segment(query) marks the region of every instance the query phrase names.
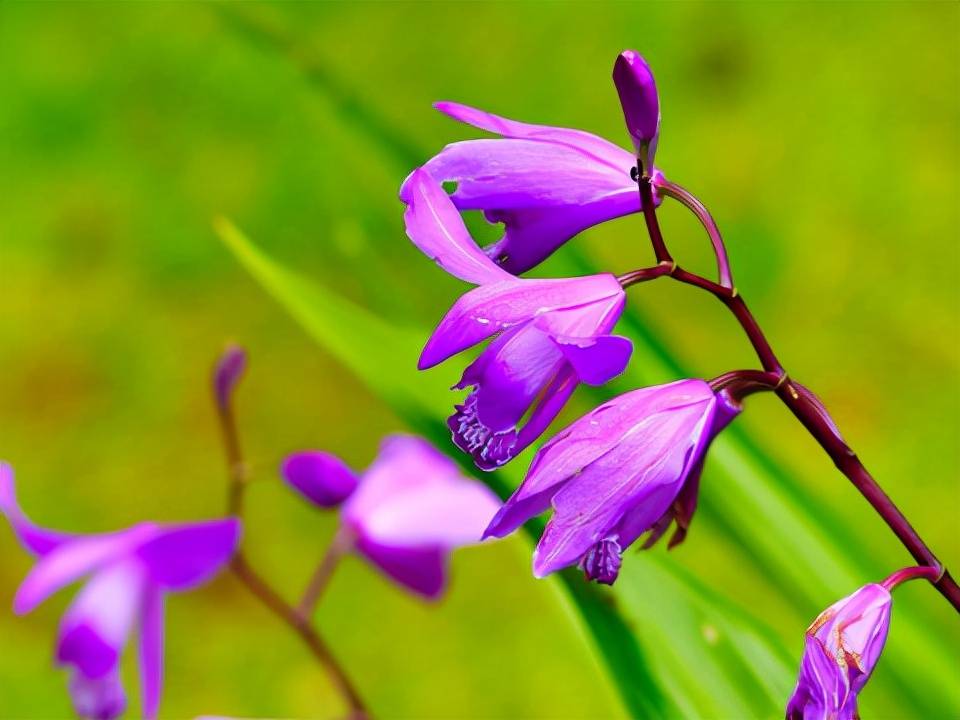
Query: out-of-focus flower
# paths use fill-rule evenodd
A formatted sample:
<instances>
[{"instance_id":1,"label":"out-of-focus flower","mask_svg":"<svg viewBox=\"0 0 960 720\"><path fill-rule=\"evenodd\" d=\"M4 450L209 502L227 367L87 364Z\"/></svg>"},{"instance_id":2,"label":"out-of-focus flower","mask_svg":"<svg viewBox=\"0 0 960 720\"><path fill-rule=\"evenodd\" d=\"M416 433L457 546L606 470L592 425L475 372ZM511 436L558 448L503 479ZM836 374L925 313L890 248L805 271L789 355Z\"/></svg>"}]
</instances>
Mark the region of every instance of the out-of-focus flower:
<instances>
[{"instance_id":1,"label":"out-of-focus flower","mask_svg":"<svg viewBox=\"0 0 960 720\"><path fill-rule=\"evenodd\" d=\"M246 352L239 346L231 345L220 356L214 369L213 378L213 388L218 407L223 410L229 406L233 391L246 368L247 361Z\"/></svg>"},{"instance_id":2,"label":"out-of-focus flower","mask_svg":"<svg viewBox=\"0 0 960 720\"><path fill-rule=\"evenodd\" d=\"M599 386L624 370L633 347L628 339L610 334L626 302L623 288L614 276L607 274L565 279L519 279L497 266L474 243L449 197L425 170L417 170L408 181L408 207L404 216L408 235L418 247L452 275L480 286L462 296L445 316L424 347L418 368L426 369L499 332L498 337L463 374L456 388L473 388L448 422L456 445L472 455L478 467L489 470L507 462L539 436L558 413L580 381Z\"/></svg>"},{"instance_id":3,"label":"out-of-focus flower","mask_svg":"<svg viewBox=\"0 0 960 720\"><path fill-rule=\"evenodd\" d=\"M695 503L684 499L684 488L691 484L695 490L709 443L741 410L725 393L715 394L706 381L690 379L629 392L608 402L568 426L539 450L521 486L500 510L483 535L503 537L552 505L554 511L534 554L534 573L538 578L577 562L589 578L611 585L618 575L622 552L648 530L664 531L657 521L677 519L679 529L686 529Z\"/></svg>"},{"instance_id":4,"label":"out-of-focus flower","mask_svg":"<svg viewBox=\"0 0 960 720\"><path fill-rule=\"evenodd\" d=\"M14 600L14 610L19 614L27 613L59 589L84 577L88 579L63 617L56 648L56 664L71 667L69 690L76 712L83 717L106 720L119 716L125 709L126 697L119 679L120 658L134 624L139 626L142 708L143 717L155 718L162 693L163 592L189 590L211 578L231 557L239 540L240 522L233 519L179 525L139 524L115 533L72 535L35 526L22 512L16 500L12 468L0 462L0 510L6 515L20 541L39 560L20 586Z\"/></svg>"},{"instance_id":5,"label":"out-of-focus flower","mask_svg":"<svg viewBox=\"0 0 960 720\"><path fill-rule=\"evenodd\" d=\"M655 82L651 69L642 56L634 50L625 50L618 57L614 65L613 79L619 95L626 124L638 156L643 160L644 166L648 171L652 171L655 152L659 134L660 118L659 100Z\"/></svg>"},{"instance_id":6,"label":"out-of-focus flower","mask_svg":"<svg viewBox=\"0 0 960 720\"><path fill-rule=\"evenodd\" d=\"M881 584L869 584L834 604L822 613L807 630L805 647L796 687L786 709L786 720L852 720L857 717L857 696L868 680L880 656L888 633L892 600L889 590Z\"/></svg>"},{"instance_id":7,"label":"out-of-focus flower","mask_svg":"<svg viewBox=\"0 0 960 720\"><path fill-rule=\"evenodd\" d=\"M499 507L499 500L486 486L463 476L456 464L425 441L414 436L395 435L385 438L376 461L358 478L354 477L355 491L346 499L341 511L342 529L352 540L352 547L396 582L421 595L431 599L439 597L445 589L448 555L455 548L480 542L482 532ZM330 507L326 502L317 502L316 496L327 497L344 486L342 474L350 471L341 463L300 463L302 452L289 457L281 467L285 480L308 500L322 507ZM289 473L290 467L299 467L296 480Z\"/></svg>"}]
</instances>

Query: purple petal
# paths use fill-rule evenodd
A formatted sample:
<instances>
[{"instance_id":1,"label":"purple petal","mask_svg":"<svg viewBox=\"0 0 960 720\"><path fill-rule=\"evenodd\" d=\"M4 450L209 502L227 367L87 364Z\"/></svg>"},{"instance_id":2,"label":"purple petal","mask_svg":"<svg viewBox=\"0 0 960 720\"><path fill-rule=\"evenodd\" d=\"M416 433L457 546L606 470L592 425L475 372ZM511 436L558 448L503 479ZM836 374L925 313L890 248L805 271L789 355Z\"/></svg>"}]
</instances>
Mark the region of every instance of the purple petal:
<instances>
[{"instance_id":1,"label":"purple petal","mask_svg":"<svg viewBox=\"0 0 960 720\"><path fill-rule=\"evenodd\" d=\"M245 370L247 362L247 357L244 349L236 345L230 345L221 355L214 370L213 379L214 394L218 405L222 410L229 406L233 392Z\"/></svg>"},{"instance_id":2,"label":"purple petal","mask_svg":"<svg viewBox=\"0 0 960 720\"><path fill-rule=\"evenodd\" d=\"M618 444L572 479L552 498L554 513L541 538L534 556L534 574L540 577L578 561L592 545L616 532L622 547L626 547L659 518L676 497L692 465L700 457L696 450L713 414L714 401L712 395L709 399L646 417L636 425L623 426L620 430L624 435Z\"/></svg>"},{"instance_id":3,"label":"purple petal","mask_svg":"<svg viewBox=\"0 0 960 720\"><path fill-rule=\"evenodd\" d=\"M137 548L136 554L147 568L152 581L167 589L176 590L186 590L200 585L221 569L232 556L239 541L241 528L239 520L230 518L186 525L170 526L161 529L154 538Z\"/></svg>"},{"instance_id":4,"label":"purple petal","mask_svg":"<svg viewBox=\"0 0 960 720\"><path fill-rule=\"evenodd\" d=\"M44 555L74 536L67 534L42 528L32 523L22 511L16 499L13 468L7 464L0 462L0 510L8 519L20 542L31 552L36 555Z\"/></svg>"},{"instance_id":5,"label":"purple petal","mask_svg":"<svg viewBox=\"0 0 960 720\"><path fill-rule=\"evenodd\" d=\"M892 601L889 591L880 584L869 584L837 602L821 614L811 628L814 635L832 652L856 658L850 682L853 691L857 692L864 686L881 654L888 633Z\"/></svg>"},{"instance_id":6,"label":"purple petal","mask_svg":"<svg viewBox=\"0 0 960 720\"><path fill-rule=\"evenodd\" d=\"M686 380L666 385L640 389L617 397L574 422L541 447L534 459L522 484L501 509L485 533L489 536L503 537L531 518L547 509L554 494L572 477L581 471L587 465L611 450L623 438L623 430L641 416L652 415L673 407L700 402L713 398L713 393L705 382L698 380Z\"/></svg>"},{"instance_id":7,"label":"purple petal","mask_svg":"<svg viewBox=\"0 0 960 720\"><path fill-rule=\"evenodd\" d=\"M397 547L429 547L450 548L479 542L484 528L499 506L499 501L486 486L464 477L457 466L424 441L410 436L393 436L387 440L377 460L364 475L357 491L344 508L344 520L364 538L377 545Z\"/></svg>"},{"instance_id":8,"label":"purple petal","mask_svg":"<svg viewBox=\"0 0 960 720\"><path fill-rule=\"evenodd\" d=\"M472 457L476 466L484 471L490 471L508 462L522 450L518 445L518 433L515 428L495 432L479 421L476 407L477 391L472 391L462 403L454 406L454 412L447 420L447 425L451 432L452 440L458 448Z\"/></svg>"},{"instance_id":9,"label":"purple petal","mask_svg":"<svg viewBox=\"0 0 960 720\"><path fill-rule=\"evenodd\" d=\"M527 420L517 429L513 428L503 431L495 432L480 422L476 409L477 391L472 392L462 404L454 406L456 411L448 420L448 426L451 430L454 443L462 450L472 456L477 467L486 471L491 471L509 462L539 437L547 428L563 407L578 384L575 373L567 367L563 367L540 394Z\"/></svg>"},{"instance_id":10,"label":"purple petal","mask_svg":"<svg viewBox=\"0 0 960 720\"><path fill-rule=\"evenodd\" d=\"M30 572L20 586L14 599L14 611L19 614L27 613L53 593L83 576L100 568L130 555L138 546L157 533L157 525L144 523L116 533L79 537L62 543L42 557Z\"/></svg>"},{"instance_id":11,"label":"purple petal","mask_svg":"<svg viewBox=\"0 0 960 720\"><path fill-rule=\"evenodd\" d=\"M590 332L576 332L580 326L597 327L619 312L623 299L623 290L612 275L595 275L580 278L533 280L516 279L478 287L462 296L445 316L424 347L418 366L421 370L430 367L498 332L534 318L539 318L538 326L549 332L559 334L586 335Z\"/></svg>"},{"instance_id":12,"label":"purple petal","mask_svg":"<svg viewBox=\"0 0 960 720\"><path fill-rule=\"evenodd\" d=\"M407 548L379 544L364 537L357 541L356 549L396 582L428 599L436 599L443 593L446 583L446 573L447 553L439 547Z\"/></svg>"},{"instance_id":13,"label":"purple petal","mask_svg":"<svg viewBox=\"0 0 960 720\"><path fill-rule=\"evenodd\" d=\"M484 210L484 216L491 223L503 223L504 235L497 241L485 247L485 252L503 269L514 274L520 274L538 265L566 242L588 228L619 217L639 212L641 208L637 187L632 185L587 202L545 207L536 206L501 209L497 208ZM471 210L473 204L453 197L460 210ZM659 203L659 196L654 198Z\"/></svg>"},{"instance_id":14,"label":"purple petal","mask_svg":"<svg viewBox=\"0 0 960 720\"><path fill-rule=\"evenodd\" d=\"M559 348L575 371L579 380L589 385L600 386L623 372L626 368L632 352L632 344L630 340L621 336L606 335L597 337L580 338L567 336L562 336L555 338Z\"/></svg>"},{"instance_id":15,"label":"purple petal","mask_svg":"<svg viewBox=\"0 0 960 720\"><path fill-rule=\"evenodd\" d=\"M472 107L449 101L436 102L434 108L459 121L504 137L543 141L567 146L577 150L614 169L622 169L625 163L632 164L632 159L628 153L618 146L602 138L585 131L565 128L519 122L498 116Z\"/></svg>"},{"instance_id":16,"label":"purple petal","mask_svg":"<svg viewBox=\"0 0 960 720\"><path fill-rule=\"evenodd\" d=\"M140 660L143 716L148 720L153 720L157 714L161 696L163 676L163 611L164 595L158 586L148 586L144 594L141 609L140 649Z\"/></svg>"},{"instance_id":17,"label":"purple petal","mask_svg":"<svg viewBox=\"0 0 960 720\"><path fill-rule=\"evenodd\" d=\"M357 476L342 460L331 454L321 451L304 451L289 455L281 464L281 474L285 482L314 504L324 508L330 508L338 506L348 498L357 487Z\"/></svg>"},{"instance_id":18,"label":"purple petal","mask_svg":"<svg viewBox=\"0 0 960 720\"><path fill-rule=\"evenodd\" d=\"M786 714L787 720L818 720L822 718L838 718L838 714L847 703L849 692L846 676L829 652L815 637L807 637L797 685L787 705Z\"/></svg>"},{"instance_id":19,"label":"purple petal","mask_svg":"<svg viewBox=\"0 0 960 720\"><path fill-rule=\"evenodd\" d=\"M630 170L636 162L630 153L603 139L584 131L516 122L469 107L449 102L436 104L437 108L454 118L491 132L504 135L506 139L468 141L449 145L423 167L437 180L457 182L457 189L452 200L460 210L482 210L490 222L502 222L505 227L504 237L486 250L501 266L513 274L522 273L539 263L570 238L592 225L640 210L640 202L636 185L630 178Z\"/></svg>"},{"instance_id":20,"label":"purple petal","mask_svg":"<svg viewBox=\"0 0 960 720\"><path fill-rule=\"evenodd\" d=\"M629 173L636 161L624 150L619 164L613 167L567 145L516 139L466 141L449 145L424 165L424 169L439 182L458 183L451 199L459 210L482 210L489 222L505 224L505 236L498 243L494 258L505 271L518 274L531 268L580 231L597 223L640 210L639 192Z\"/></svg>"},{"instance_id":21,"label":"purple petal","mask_svg":"<svg viewBox=\"0 0 960 720\"><path fill-rule=\"evenodd\" d=\"M562 367L565 358L551 336L532 325L526 324L503 334L483 352L478 361L467 368L458 386L477 385L476 408L479 421L494 432L511 429L522 419L538 396Z\"/></svg>"},{"instance_id":22,"label":"purple petal","mask_svg":"<svg viewBox=\"0 0 960 720\"><path fill-rule=\"evenodd\" d=\"M404 185L405 200L408 205L404 217L407 234L417 247L449 273L465 281L477 284L497 282L512 277L495 264L473 241L458 211L445 191L425 170L419 169L413 172Z\"/></svg>"},{"instance_id":23,"label":"purple petal","mask_svg":"<svg viewBox=\"0 0 960 720\"><path fill-rule=\"evenodd\" d=\"M75 712L79 717L91 720L113 720L121 716L126 708L126 696L117 671L113 673L97 679L88 678L79 672L74 672L71 676L69 683L69 689Z\"/></svg>"},{"instance_id":24,"label":"purple petal","mask_svg":"<svg viewBox=\"0 0 960 720\"><path fill-rule=\"evenodd\" d=\"M655 150L658 138L660 123L660 111L658 95L653 75L647 63L639 53L627 49L619 55L614 66L613 77L620 99L628 132L638 153L643 155L647 171L652 170Z\"/></svg>"},{"instance_id":25,"label":"purple petal","mask_svg":"<svg viewBox=\"0 0 960 720\"><path fill-rule=\"evenodd\" d=\"M123 560L103 568L90 579L73 602L62 620L57 647L57 662L62 665L72 665L88 678L97 679L117 671L119 659L139 610L147 582L145 571L139 563Z\"/></svg>"}]
</instances>

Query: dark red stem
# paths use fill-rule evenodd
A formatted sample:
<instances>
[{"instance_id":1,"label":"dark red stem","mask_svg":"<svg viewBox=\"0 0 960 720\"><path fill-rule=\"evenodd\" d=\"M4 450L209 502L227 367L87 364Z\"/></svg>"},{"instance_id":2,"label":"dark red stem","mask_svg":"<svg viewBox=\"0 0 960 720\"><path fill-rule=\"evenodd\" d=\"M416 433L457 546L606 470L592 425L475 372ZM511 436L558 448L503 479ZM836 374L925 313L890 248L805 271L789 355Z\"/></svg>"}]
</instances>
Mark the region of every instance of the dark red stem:
<instances>
[{"instance_id":1,"label":"dark red stem","mask_svg":"<svg viewBox=\"0 0 960 720\"><path fill-rule=\"evenodd\" d=\"M860 492L887 524L918 563L936 570L935 576L929 579L941 594L960 612L960 588L903 514L870 474L853 451L841 438L825 410L808 391L799 390L786 374L762 330L736 288L727 288L675 265L670 276L676 280L701 288L717 297L734 315L751 343L765 371L781 378L774 390L776 394L820 445L838 468ZM662 236L654 207L650 179L642 177L638 181L640 188L642 211L658 262L673 262Z\"/></svg>"},{"instance_id":2,"label":"dark red stem","mask_svg":"<svg viewBox=\"0 0 960 720\"><path fill-rule=\"evenodd\" d=\"M272 612L289 626L305 643L313 655L330 676L331 680L350 708L349 720L364 720L369 718L369 713L360 695L344 669L312 624L309 617L287 602L251 567L243 554L238 550L231 562L231 570L246 588ZM238 517L242 515L248 476L247 469L243 459L232 402L216 403L224 442L228 474L228 514ZM314 589L318 598L322 589Z\"/></svg>"}]
</instances>

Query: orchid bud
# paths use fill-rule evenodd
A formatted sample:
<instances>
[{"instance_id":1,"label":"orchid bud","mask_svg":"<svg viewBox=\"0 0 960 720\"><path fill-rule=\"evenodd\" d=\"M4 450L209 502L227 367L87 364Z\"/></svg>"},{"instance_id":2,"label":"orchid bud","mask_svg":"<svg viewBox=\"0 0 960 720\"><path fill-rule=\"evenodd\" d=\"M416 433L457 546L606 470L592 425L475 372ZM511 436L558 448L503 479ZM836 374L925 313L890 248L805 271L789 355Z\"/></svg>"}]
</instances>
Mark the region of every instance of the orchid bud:
<instances>
[{"instance_id":1,"label":"orchid bud","mask_svg":"<svg viewBox=\"0 0 960 720\"><path fill-rule=\"evenodd\" d=\"M215 396L218 406L221 410L228 409L233 392L246 367L246 351L238 345L230 345L221 355L215 367L213 377L213 384Z\"/></svg>"},{"instance_id":2,"label":"orchid bud","mask_svg":"<svg viewBox=\"0 0 960 720\"><path fill-rule=\"evenodd\" d=\"M818 617L807 631L805 648L797 685L786 710L787 720L805 720L809 718L857 718L857 697L869 678L879 658L885 642L890 622L891 596L886 586L879 584L869 584L831 606Z\"/></svg>"},{"instance_id":3,"label":"orchid bud","mask_svg":"<svg viewBox=\"0 0 960 720\"><path fill-rule=\"evenodd\" d=\"M618 92L627 128L633 142L638 158L643 166L641 170L644 175L649 177L652 171L660 124L660 107L654 77L647 63L640 54L632 50L625 50L618 57L613 68L613 79Z\"/></svg>"}]
</instances>

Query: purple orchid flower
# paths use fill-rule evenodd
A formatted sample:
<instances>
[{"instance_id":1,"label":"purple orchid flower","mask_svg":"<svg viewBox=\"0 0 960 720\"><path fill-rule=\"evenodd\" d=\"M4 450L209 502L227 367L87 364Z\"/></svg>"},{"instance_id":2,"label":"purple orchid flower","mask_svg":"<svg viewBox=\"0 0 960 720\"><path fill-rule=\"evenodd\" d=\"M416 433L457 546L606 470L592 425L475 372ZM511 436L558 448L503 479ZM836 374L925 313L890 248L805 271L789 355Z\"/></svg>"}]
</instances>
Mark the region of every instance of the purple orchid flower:
<instances>
[{"instance_id":1,"label":"purple orchid flower","mask_svg":"<svg viewBox=\"0 0 960 720\"><path fill-rule=\"evenodd\" d=\"M880 584L869 584L836 603L822 613L807 630L805 647L797 684L786 710L786 720L854 720L857 716L857 695L864 687L880 657L889 629L892 599L888 588Z\"/></svg>"},{"instance_id":2,"label":"purple orchid flower","mask_svg":"<svg viewBox=\"0 0 960 720\"><path fill-rule=\"evenodd\" d=\"M477 466L488 471L506 463L541 435L563 406L579 382L601 385L624 370L633 347L628 339L609 334L622 312L626 297L618 280L611 274L565 279L519 279L502 269L476 246L447 194L425 170L415 171L407 183L408 205L405 215L407 234L419 248L452 275L479 286L461 297L445 316L424 347L417 367L424 370L495 334L500 333L478 359L466 368L456 389L473 388L448 421L456 445L473 457Z\"/></svg>"},{"instance_id":3,"label":"purple orchid flower","mask_svg":"<svg viewBox=\"0 0 960 720\"><path fill-rule=\"evenodd\" d=\"M540 263L570 238L599 223L641 210L637 185L631 178L631 170L636 164L636 155L586 131L518 122L458 103L438 102L434 107L453 119L501 136L497 139L482 139L451 143L422 167L439 181L458 183L452 199L459 210L481 210L490 223L504 223L504 236L484 251L506 271L519 275ZM649 67L637 53L627 50L618 59L614 75L630 133L651 172L657 137L649 137L649 127L659 127L659 104ZM399 195L404 202L411 202L413 175L404 182Z\"/></svg>"},{"instance_id":4,"label":"purple orchid flower","mask_svg":"<svg viewBox=\"0 0 960 720\"><path fill-rule=\"evenodd\" d=\"M106 720L118 717L126 708L126 698L119 676L120 658L133 625L139 625L143 717L156 718L162 688L163 592L189 590L210 579L231 557L239 540L240 521L230 519L181 525L139 524L118 532L77 536L35 526L21 510L16 500L12 468L0 462L0 512L4 512L21 543L39 560L20 586L13 602L17 614L26 614L59 589L85 576L89 578L62 619L56 650L56 663L72 669L68 687L76 712L83 717Z\"/></svg>"},{"instance_id":5,"label":"purple orchid flower","mask_svg":"<svg viewBox=\"0 0 960 720\"><path fill-rule=\"evenodd\" d=\"M538 578L577 562L589 579L611 585L619 573L622 552L649 529L657 538L666 528L662 520L676 520L681 537L687 530L695 504L696 489L706 452L713 438L739 413L740 407L723 392L717 394L702 380L688 379L664 385L636 390L613 399L568 426L539 450L522 484L496 515L483 536L503 537L552 505L554 512L534 553L533 572Z\"/></svg>"},{"instance_id":6,"label":"purple orchid flower","mask_svg":"<svg viewBox=\"0 0 960 720\"><path fill-rule=\"evenodd\" d=\"M343 495L343 487L351 486L356 489L345 497L341 511L342 529L351 540L354 549L399 584L429 599L440 598L446 586L447 558L453 549L480 542L482 532L499 507L499 500L486 486L463 476L456 464L425 441L414 436L394 435L385 439L376 460L358 479L342 461L324 453L310 452L291 455L282 465L281 472L285 480L309 501L321 507L331 507L326 500L335 495Z\"/></svg>"}]
</instances>

